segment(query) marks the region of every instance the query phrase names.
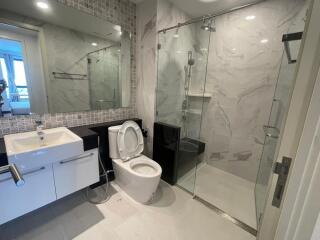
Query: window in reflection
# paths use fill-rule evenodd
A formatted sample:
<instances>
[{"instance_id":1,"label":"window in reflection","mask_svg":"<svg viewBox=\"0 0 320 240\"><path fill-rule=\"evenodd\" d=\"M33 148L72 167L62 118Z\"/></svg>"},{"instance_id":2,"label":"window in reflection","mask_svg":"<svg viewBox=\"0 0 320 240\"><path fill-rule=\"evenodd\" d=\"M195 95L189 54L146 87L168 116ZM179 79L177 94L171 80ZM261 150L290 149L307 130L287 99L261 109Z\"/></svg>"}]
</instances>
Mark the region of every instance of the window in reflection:
<instances>
[{"instance_id":1,"label":"window in reflection","mask_svg":"<svg viewBox=\"0 0 320 240\"><path fill-rule=\"evenodd\" d=\"M2 82L1 101L1 115L13 115L28 114L30 111L30 106L28 90L27 82L23 58L23 47L21 42L15 40L7 39L0 39L0 62L1 66L0 71L0 81Z\"/></svg>"}]
</instances>

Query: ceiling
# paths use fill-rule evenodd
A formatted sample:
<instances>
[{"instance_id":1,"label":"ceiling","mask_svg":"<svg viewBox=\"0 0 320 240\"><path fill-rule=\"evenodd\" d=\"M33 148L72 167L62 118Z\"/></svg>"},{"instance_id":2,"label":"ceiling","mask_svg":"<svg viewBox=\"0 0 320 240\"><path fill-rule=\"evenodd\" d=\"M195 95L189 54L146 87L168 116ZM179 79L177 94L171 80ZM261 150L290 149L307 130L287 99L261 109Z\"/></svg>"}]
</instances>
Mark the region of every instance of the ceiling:
<instances>
[{"instance_id":1,"label":"ceiling","mask_svg":"<svg viewBox=\"0 0 320 240\"><path fill-rule=\"evenodd\" d=\"M36 6L36 0L0 0L0 9L8 10L15 13L33 18L42 21L78 31L102 38L108 39L112 41L118 42L121 38L119 34L119 30L115 28L116 25L112 24L101 19L66 6L57 2L56 0L46 0L49 6L49 9L41 9Z\"/></svg>"},{"instance_id":2,"label":"ceiling","mask_svg":"<svg viewBox=\"0 0 320 240\"><path fill-rule=\"evenodd\" d=\"M171 2L190 16L193 17L200 17L204 15L210 14L214 14L227 10L249 4L259 2L264 0L167 0ZM151 1L149 0L131 0L132 2L139 3L145 1Z\"/></svg>"}]
</instances>

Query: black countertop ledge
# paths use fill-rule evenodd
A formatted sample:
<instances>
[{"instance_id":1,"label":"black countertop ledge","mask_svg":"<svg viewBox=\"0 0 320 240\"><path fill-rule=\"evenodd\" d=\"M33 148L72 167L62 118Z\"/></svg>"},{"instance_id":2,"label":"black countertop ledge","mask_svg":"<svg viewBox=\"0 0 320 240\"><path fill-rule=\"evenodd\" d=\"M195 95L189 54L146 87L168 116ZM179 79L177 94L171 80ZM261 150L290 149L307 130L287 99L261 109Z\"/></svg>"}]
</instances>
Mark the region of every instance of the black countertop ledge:
<instances>
[{"instance_id":1,"label":"black countertop ledge","mask_svg":"<svg viewBox=\"0 0 320 240\"><path fill-rule=\"evenodd\" d=\"M116 121L100 123L96 124L86 125L74 127L69 127L68 129L83 139L84 151L90 150L98 147L98 132L102 130L106 132L107 128L113 125L119 125L123 123L124 121L129 120L139 120L135 118L130 118L132 119L127 119ZM4 138L0 138L0 166L3 166L8 164L5 145Z\"/></svg>"}]
</instances>

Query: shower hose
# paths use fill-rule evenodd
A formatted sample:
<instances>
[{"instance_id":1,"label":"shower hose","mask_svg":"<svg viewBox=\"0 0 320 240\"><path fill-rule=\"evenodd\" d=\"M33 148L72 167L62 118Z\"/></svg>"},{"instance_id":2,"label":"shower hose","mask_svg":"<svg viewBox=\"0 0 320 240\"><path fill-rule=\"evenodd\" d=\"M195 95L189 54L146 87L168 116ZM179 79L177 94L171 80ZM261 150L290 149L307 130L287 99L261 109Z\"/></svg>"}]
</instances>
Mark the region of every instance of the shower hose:
<instances>
[{"instance_id":1,"label":"shower hose","mask_svg":"<svg viewBox=\"0 0 320 240\"><path fill-rule=\"evenodd\" d=\"M108 195L109 184L108 175L111 172L113 172L113 170L106 171L101 159L100 153L99 149L101 148L99 147L98 148L98 157L99 163L102 169L102 173L100 176L100 177L104 177L106 178L106 182L105 189L103 185L97 187L97 188L99 187L103 189L104 195L103 199L101 200L96 200L90 199L89 195L89 191L92 190L89 185L86 189L85 195L88 202L89 202L96 205L98 204L102 204L106 202L110 199L110 195ZM98 147L99 145L100 147L100 142L98 137Z\"/></svg>"}]
</instances>

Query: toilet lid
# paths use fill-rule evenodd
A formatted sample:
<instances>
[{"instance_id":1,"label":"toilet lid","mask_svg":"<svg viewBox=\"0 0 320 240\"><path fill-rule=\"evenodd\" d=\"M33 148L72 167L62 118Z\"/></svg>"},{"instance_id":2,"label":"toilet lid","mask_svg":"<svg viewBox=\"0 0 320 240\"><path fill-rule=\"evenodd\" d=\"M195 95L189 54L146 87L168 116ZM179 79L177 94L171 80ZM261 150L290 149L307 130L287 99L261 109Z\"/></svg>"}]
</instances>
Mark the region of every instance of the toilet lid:
<instances>
[{"instance_id":1,"label":"toilet lid","mask_svg":"<svg viewBox=\"0 0 320 240\"><path fill-rule=\"evenodd\" d=\"M125 161L138 156L141 154L144 148L143 136L140 128L136 122L132 121L128 121L123 124L122 125L118 132L117 141L120 157L121 159Z\"/></svg>"}]
</instances>

